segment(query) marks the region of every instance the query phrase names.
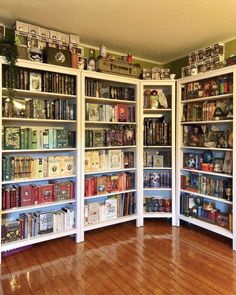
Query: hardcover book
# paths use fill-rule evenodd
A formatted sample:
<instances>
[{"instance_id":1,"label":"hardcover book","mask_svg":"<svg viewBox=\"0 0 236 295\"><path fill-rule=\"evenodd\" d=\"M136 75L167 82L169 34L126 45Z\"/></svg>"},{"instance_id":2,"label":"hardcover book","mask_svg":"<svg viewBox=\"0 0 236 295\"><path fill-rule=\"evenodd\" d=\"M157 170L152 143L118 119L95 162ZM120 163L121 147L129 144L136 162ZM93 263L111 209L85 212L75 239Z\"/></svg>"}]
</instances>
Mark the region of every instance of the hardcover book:
<instances>
[{"instance_id":1,"label":"hardcover book","mask_svg":"<svg viewBox=\"0 0 236 295\"><path fill-rule=\"evenodd\" d=\"M34 91L41 92L42 90L42 78L41 73L32 72L31 71L29 75L30 79L30 91Z\"/></svg>"},{"instance_id":2,"label":"hardcover book","mask_svg":"<svg viewBox=\"0 0 236 295\"><path fill-rule=\"evenodd\" d=\"M49 156L48 159L47 172L48 170L48 177L56 177L61 175L61 156Z\"/></svg>"},{"instance_id":3,"label":"hardcover book","mask_svg":"<svg viewBox=\"0 0 236 295\"><path fill-rule=\"evenodd\" d=\"M21 235L20 222L18 221L13 221L5 223L2 226L2 243L7 243L15 241L20 239Z\"/></svg>"},{"instance_id":4,"label":"hardcover book","mask_svg":"<svg viewBox=\"0 0 236 295\"><path fill-rule=\"evenodd\" d=\"M21 138L20 133L21 135L20 127L11 127L13 126L6 127L5 125L4 130L4 149L9 150L20 149L21 147L21 142L20 140Z\"/></svg>"},{"instance_id":5,"label":"hardcover book","mask_svg":"<svg viewBox=\"0 0 236 295\"><path fill-rule=\"evenodd\" d=\"M61 159L61 175L64 175L69 176L74 174L74 163L75 157L73 156L62 156Z\"/></svg>"},{"instance_id":6,"label":"hardcover book","mask_svg":"<svg viewBox=\"0 0 236 295\"><path fill-rule=\"evenodd\" d=\"M117 198L108 198L105 202L105 214L106 220L116 219L117 217Z\"/></svg>"},{"instance_id":7,"label":"hardcover book","mask_svg":"<svg viewBox=\"0 0 236 295\"><path fill-rule=\"evenodd\" d=\"M41 213L37 213L38 223L38 233L40 234L44 234L48 233L53 232L53 213L51 212L39 212Z\"/></svg>"},{"instance_id":8,"label":"hardcover book","mask_svg":"<svg viewBox=\"0 0 236 295\"><path fill-rule=\"evenodd\" d=\"M110 169L119 169L123 168L122 165L122 154L121 150L109 150L109 163Z\"/></svg>"}]
</instances>

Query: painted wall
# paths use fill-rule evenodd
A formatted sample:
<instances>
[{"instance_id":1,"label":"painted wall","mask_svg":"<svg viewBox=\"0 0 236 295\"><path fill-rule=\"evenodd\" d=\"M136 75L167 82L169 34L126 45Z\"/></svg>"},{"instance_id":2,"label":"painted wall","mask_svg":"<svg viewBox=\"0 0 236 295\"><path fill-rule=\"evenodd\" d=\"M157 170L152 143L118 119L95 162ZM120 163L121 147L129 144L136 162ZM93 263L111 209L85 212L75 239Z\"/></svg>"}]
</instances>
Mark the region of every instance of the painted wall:
<instances>
[{"instance_id":1,"label":"painted wall","mask_svg":"<svg viewBox=\"0 0 236 295\"><path fill-rule=\"evenodd\" d=\"M171 69L171 73L175 73L176 74L176 78L180 78L181 76L181 68L188 65L188 56L181 58L173 61L164 65L163 67L166 67ZM225 43L225 56L226 60L229 56L233 55L236 55L236 39L233 40Z\"/></svg>"}]
</instances>

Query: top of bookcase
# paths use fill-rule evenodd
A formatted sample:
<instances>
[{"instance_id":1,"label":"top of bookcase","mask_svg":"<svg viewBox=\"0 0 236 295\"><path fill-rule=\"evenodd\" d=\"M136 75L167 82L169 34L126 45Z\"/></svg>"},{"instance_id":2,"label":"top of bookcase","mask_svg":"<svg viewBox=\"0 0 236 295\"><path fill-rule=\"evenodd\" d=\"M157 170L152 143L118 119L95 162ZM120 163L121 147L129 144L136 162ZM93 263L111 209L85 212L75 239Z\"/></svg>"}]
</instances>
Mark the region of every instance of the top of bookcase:
<instances>
[{"instance_id":1,"label":"top of bookcase","mask_svg":"<svg viewBox=\"0 0 236 295\"><path fill-rule=\"evenodd\" d=\"M64 74L73 75L77 75L78 73L78 69L74 69L72 68L59 66L50 64L35 62L30 61L26 60L18 59L17 63L16 64L17 66L26 68L31 69L35 69L43 71L47 71L59 73ZM0 56L0 63L8 65L6 59L2 56Z\"/></svg>"},{"instance_id":2,"label":"top of bookcase","mask_svg":"<svg viewBox=\"0 0 236 295\"><path fill-rule=\"evenodd\" d=\"M225 67L217 70L208 71L204 73L200 73L195 75L182 78L176 80L178 84L184 84L190 82L201 80L218 76L226 74L233 73L235 70L236 72L236 65L232 65L232 66Z\"/></svg>"}]
</instances>

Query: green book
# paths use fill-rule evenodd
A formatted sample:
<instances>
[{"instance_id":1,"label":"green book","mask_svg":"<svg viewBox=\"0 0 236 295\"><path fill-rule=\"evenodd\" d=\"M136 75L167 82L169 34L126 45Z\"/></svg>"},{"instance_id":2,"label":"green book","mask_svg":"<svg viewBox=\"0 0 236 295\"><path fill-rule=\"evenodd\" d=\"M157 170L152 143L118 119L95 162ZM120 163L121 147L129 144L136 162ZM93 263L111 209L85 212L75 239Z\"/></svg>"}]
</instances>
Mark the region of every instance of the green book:
<instances>
[{"instance_id":1,"label":"green book","mask_svg":"<svg viewBox=\"0 0 236 295\"><path fill-rule=\"evenodd\" d=\"M37 149L37 130L32 130L32 149Z\"/></svg>"},{"instance_id":2,"label":"green book","mask_svg":"<svg viewBox=\"0 0 236 295\"><path fill-rule=\"evenodd\" d=\"M6 126L4 128L4 149L7 150L11 150L20 149L21 147L21 129L20 127Z\"/></svg>"}]
</instances>

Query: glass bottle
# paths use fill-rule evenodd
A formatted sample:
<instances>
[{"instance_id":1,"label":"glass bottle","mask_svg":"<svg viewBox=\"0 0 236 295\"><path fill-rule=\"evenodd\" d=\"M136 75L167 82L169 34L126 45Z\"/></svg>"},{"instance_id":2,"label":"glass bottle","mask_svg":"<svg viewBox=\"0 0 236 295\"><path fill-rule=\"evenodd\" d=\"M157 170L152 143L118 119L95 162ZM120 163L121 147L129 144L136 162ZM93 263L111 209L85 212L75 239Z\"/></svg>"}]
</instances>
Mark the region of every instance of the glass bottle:
<instances>
[{"instance_id":1,"label":"glass bottle","mask_svg":"<svg viewBox=\"0 0 236 295\"><path fill-rule=\"evenodd\" d=\"M90 49L89 52L89 58L87 64L87 70L94 71L95 71L95 51L94 49Z\"/></svg>"}]
</instances>

